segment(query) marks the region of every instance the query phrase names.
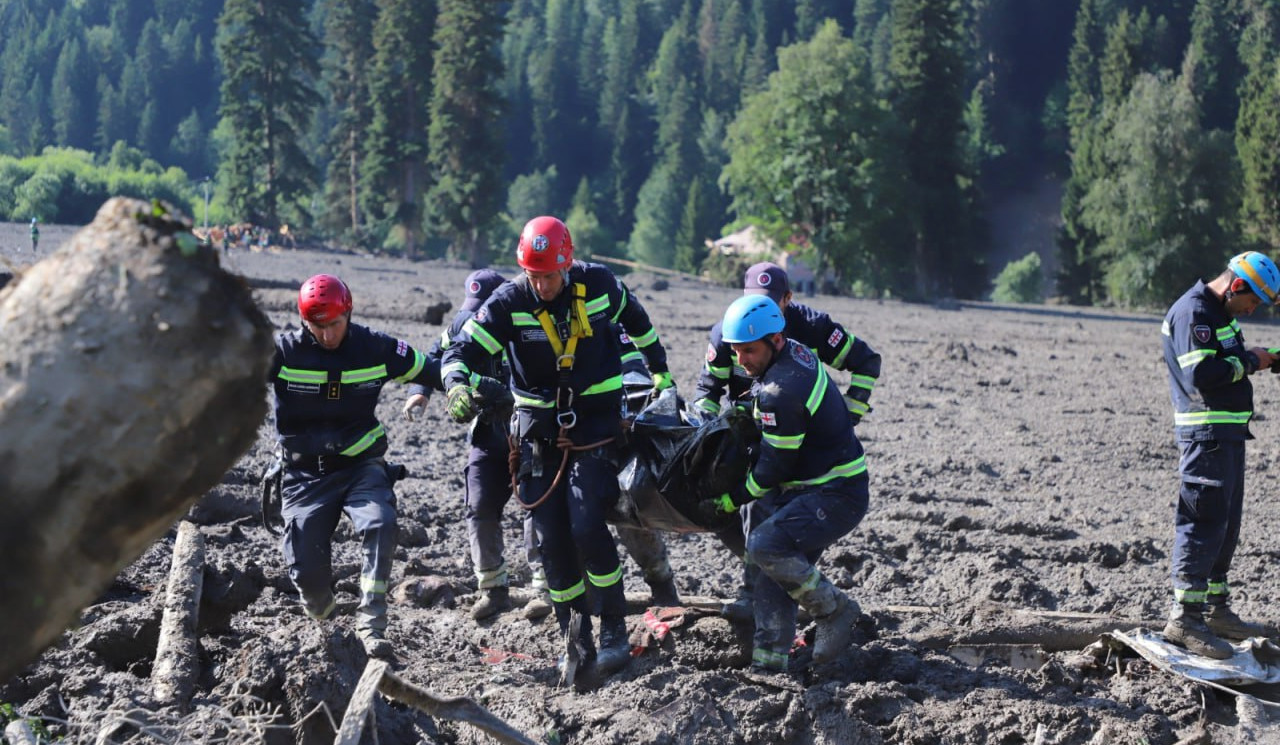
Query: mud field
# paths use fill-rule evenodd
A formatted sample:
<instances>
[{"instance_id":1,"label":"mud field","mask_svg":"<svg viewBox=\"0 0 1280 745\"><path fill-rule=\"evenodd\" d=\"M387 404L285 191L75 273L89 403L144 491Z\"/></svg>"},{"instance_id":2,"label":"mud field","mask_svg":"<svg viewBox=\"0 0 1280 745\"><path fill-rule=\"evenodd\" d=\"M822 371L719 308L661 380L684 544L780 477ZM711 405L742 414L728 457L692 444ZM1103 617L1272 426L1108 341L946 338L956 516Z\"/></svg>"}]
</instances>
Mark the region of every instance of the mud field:
<instances>
[{"instance_id":1,"label":"mud field","mask_svg":"<svg viewBox=\"0 0 1280 745\"><path fill-rule=\"evenodd\" d=\"M819 296L799 299L829 312L884 355L883 376L871 400L875 411L859 426L872 478L872 507L862 524L825 554L820 566L866 610L854 648L832 669L758 678L746 672L749 639L713 612L690 611L664 644L636 656L629 668L590 691L558 688L553 663L560 649L552 619L529 622L518 608L477 624L467 612L475 597L463 515L464 428L447 420L439 394L416 423L400 418L404 389L388 387L379 412L392 440L389 459L406 464L412 476L398 485L400 527L389 635L397 675L440 696L469 696L537 743L584 745L686 743L692 745L906 743L1238 743L1280 741L1278 709L1184 681L1128 653L1087 649L1105 629L1163 625L1177 462L1159 346L1159 317L1091 309L963 304L940 307ZM348 522L340 526L333 558L343 615L323 625L305 618L284 570L279 543L258 520L258 478L268 461L273 429L265 422L258 442L189 513L206 541L207 561L200 621L201 671L191 713L155 709L150 678L176 527L127 568L52 649L11 681L0 681L0 698L69 742L330 742L367 660L352 632L360 558ZM429 312L460 301L466 267L449 263L375 259L337 252L234 252L224 259L228 269L245 277L277 327L296 325L296 286L321 270L341 276L354 290L355 320L427 348L443 327ZM1245 524L1232 578L1237 610L1258 621L1280 623L1275 578L1280 511L1265 482L1280 466L1280 377L1258 377ZM655 320L681 391L692 392L710 328L737 291L637 272L626 280ZM679 588L685 597L731 597L740 575L736 562L707 534L667 535ZM373 709L377 743L491 743L472 727L380 698ZM0 230L0 254L17 269L32 260L24 223ZM517 509L508 507L505 537L516 588L527 582ZM1280 346L1280 325L1245 319L1250 343ZM70 236L72 228L43 227L42 256ZM648 589L628 559L627 590L642 598Z\"/></svg>"}]
</instances>

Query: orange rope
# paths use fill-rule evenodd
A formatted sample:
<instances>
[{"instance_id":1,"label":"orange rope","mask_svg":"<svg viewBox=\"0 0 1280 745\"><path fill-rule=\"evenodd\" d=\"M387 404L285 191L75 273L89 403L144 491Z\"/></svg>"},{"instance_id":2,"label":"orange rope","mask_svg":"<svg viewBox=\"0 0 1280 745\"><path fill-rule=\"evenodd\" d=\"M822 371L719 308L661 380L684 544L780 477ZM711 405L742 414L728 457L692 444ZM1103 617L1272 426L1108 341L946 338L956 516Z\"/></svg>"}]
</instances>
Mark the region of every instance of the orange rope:
<instances>
[{"instance_id":1,"label":"orange rope","mask_svg":"<svg viewBox=\"0 0 1280 745\"><path fill-rule=\"evenodd\" d=\"M525 504L519 497L518 477L520 457L519 442L515 435L508 435L509 446L508 465L511 476L512 493L516 501L523 509L531 511L546 501L561 483L572 452L586 451L606 445L616 440L616 435L585 445L575 445L569 437L567 428L560 427L556 444L562 452L562 459L552 482L542 496L532 504Z\"/></svg>"}]
</instances>

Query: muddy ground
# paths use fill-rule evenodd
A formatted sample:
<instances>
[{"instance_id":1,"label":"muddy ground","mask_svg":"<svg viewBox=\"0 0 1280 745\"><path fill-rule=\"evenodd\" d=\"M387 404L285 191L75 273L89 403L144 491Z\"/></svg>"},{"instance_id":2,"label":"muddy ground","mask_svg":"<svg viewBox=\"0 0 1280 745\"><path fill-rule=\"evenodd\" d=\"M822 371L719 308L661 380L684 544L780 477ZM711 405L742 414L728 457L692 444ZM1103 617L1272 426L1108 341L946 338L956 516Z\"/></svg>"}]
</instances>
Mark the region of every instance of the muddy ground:
<instances>
[{"instance_id":1,"label":"muddy ground","mask_svg":"<svg viewBox=\"0 0 1280 745\"><path fill-rule=\"evenodd\" d=\"M441 395L432 399L424 422L401 419L402 388L387 388L379 411L392 439L390 459L406 464L412 476L398 485L401 527L390 628L398 676L441 695L469 696L538 743L735 745L777 743L1145 743L1278 741L1275 707L1240 706L1232 695L1188 683L1131 655L1082 652L1102 629L1161 626L1169 595L1167 573L1177 463L1159 347L1159 316L1091 309L953 304L942 307L821 296L801 299L831 313L884 355L883 375L872 399L875 411L857 428L868 452L873 504L864 522L823 556L822 568L867 610L854 649L832 669L764 679L749 675L742 633L714 614L690 613L664 646L638 655L628 669L591 691L557 688L554 661L559 648L553 621L526 621L518 608L478 624L466 612L475 596L463 518L464 428L446 419ZM264 422L259 441L189 513L207 541L199 685L189 713L155 709L149 680L176 528L127 568L52 649L11 681L0 681L0 699L70 742L330 742L367 659L351 632L360 553L347 523L339 528L333 563L345 614L322 626L303 617L285 572L278 540L263 528L258 517L258 475L267 463L273 430ZM345 252L232 252L224 264L250 281L262 306L281 329L295 323L296 286L321 270L343 276L355 293L355 319L426 348L443 327L428 311L459 300L467 268L457 264L368 258ZM1232 579L1242 615L1280 623L1275 576L1280 509L1265 483L1280 466L1280 377L1259 376L1245 523ZM692 392L710 327L737 293L727 288L639 273L626 280L656 321L681 391ZM740 574L734 560L707 534L667 535L681 593L693 597L731 597ZM374 710L378 743L489 743L471 727L380 699ZM17 268L32 259L23 223L0 229L0 253ZM508 508L505 536L518 587L526 582L517 509ZM1250 342L1280 345L1280 325L1246 319ZM70 236L72 228L44 227L41 254ZM636 566L626 562L628 592L647 591ZM1005 648L983 643L1029 644L1012 664Z\"/></svg>"}]
</instances>

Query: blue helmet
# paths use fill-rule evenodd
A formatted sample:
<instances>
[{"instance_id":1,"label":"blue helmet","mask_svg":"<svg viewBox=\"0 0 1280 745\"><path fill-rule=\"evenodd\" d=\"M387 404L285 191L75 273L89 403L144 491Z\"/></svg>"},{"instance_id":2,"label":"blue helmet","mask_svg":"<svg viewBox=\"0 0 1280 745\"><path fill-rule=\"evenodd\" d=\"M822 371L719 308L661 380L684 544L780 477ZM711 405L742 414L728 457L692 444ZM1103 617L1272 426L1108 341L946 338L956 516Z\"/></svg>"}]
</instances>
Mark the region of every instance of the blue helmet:
<instances>
[{"instance_id":1,"label":"blue helmet","mask_svg":"<svg viewBox=\"0 0 1280 745\"><path fill-rule=\"evenodd\" d=\"M753 294L740 297L733 301L726 311L722 323L722 340L728 343L746 343L762 339L770 335L783 331L786 324L778 304L766 295Z\"/></svg>"},{"instance_id":2,"label":"blue helmet","mask_svg":"<svg viewBox=\"0 0 1280 745\"><path fill-rule=\"evenodd\" d=\"M1274 303L1280 290L1280 270L1272 260L1262 253L1249 250L1230 259L1228 267L1236 276L1245 281L1266 306Z\"/></svg>"}]
</instances>

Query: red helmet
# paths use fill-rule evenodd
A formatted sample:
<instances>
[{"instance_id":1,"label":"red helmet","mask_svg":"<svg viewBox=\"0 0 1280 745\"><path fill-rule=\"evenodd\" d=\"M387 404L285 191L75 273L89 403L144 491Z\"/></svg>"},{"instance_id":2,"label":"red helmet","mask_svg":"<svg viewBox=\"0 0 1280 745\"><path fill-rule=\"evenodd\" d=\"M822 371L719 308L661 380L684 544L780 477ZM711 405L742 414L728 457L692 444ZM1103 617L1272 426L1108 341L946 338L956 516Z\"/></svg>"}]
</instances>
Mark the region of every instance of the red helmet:
<instances>
[{"instance_id":1,"label":"red helmet","mask_svg":"<svg viewBox=\"0 0 1280 745\"><path fill-rule=\"evenodd\" d=\"M558 218L547 216L532 218L523 228L517 250L517 263L521 268L535 272L549 272L568 269L572 261L573 246L570 233L566 225Z\"/></svg>"},{"instance_id":2,"label":"red helmet","mask_svg":"<svg viewBox=\"0 0 1280 745\"><path fill-rule=\"evenodd\" d=\"M315 323L326 323L352 310L353 305L351 293L345 284L335 276L326 274L318 274L305 281L299 291L298 305L301 316L306 320Z\"/></svg>"}]
</instances>

